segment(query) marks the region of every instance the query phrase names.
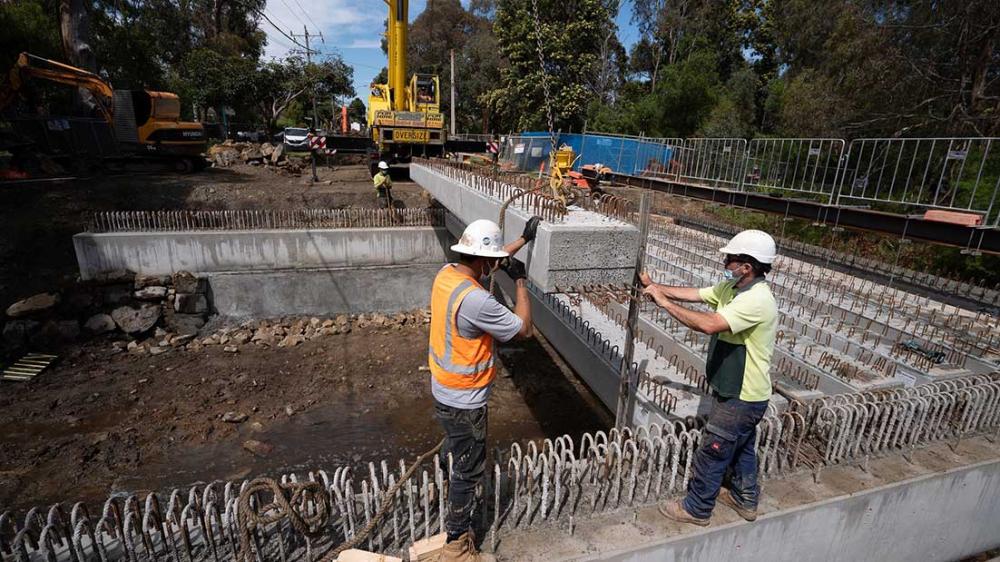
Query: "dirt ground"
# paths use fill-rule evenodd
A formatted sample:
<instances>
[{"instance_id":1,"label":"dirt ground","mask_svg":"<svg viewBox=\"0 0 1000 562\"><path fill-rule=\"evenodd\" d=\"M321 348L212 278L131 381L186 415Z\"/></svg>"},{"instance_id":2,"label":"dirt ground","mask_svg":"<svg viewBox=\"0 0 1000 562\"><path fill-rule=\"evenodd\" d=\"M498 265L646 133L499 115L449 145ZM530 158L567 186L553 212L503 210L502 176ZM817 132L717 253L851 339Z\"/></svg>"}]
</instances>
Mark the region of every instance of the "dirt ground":
<instances>
[{"instance_id":1,"label":"dirt ground","mask_svg":"<svg viewBox=\"0 0 1000 562\"><path fill-rule=\"evenodd\" d=\"M68 349L54 367L28 383L0 383L0 511L59 501L100 501L113 491L166 490L196 482L333 467L344 464L413 457L436 443L441 435L433 413L426 367L427 331L422 324L395 328L356 327L348 334L325 336L292 348L241 347L239 353L225 353L219 345L198 350L173 350L158 356L113 353L111 335ZM85 227L93 211L139 209L229 209L375 206L369 176L362 165L320 171L320 184L308 185L306 177L292 178L247 166L195 174L121 177L0 192L0 304L70 284L77 274L71 236ZM540 338L502 346L502 366L491 402L489 438L492 446L607 428L614 419ZM393 191L408 208L428 205L427 195L417 185L399 178ZM247 440L260 441L269 452L253 454L243 446ZM247 419L239 423L222 421L226 413Z\"/></svg>"}]
</instances>

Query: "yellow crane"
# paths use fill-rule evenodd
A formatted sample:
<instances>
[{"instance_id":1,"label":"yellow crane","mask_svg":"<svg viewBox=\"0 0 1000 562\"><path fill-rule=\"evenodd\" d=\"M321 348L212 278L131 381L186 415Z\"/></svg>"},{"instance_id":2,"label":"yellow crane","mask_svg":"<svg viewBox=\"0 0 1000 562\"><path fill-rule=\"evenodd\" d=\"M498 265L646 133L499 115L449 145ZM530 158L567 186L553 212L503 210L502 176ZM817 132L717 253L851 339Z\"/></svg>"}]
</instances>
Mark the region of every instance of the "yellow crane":
<instances>
[{"instance_id":1,"label":"yellow crane","mask_svg":"<svg viewBox=\"0 0 1000 562\"><path fill-rule=\"evenodd\" d=\"M372 83L368 109L368 116L374 148L371 155L373 170L378 160L385 160L389 163L408 163L412 156L437 156L443 153L447 137L443 115L440 110L440 85L438 76L430 74L414 74L407 79L408 0L384 0L388 7L389 13L387 34L388 48L388 82L384 84Z\"/></svg>"}]
</instances>

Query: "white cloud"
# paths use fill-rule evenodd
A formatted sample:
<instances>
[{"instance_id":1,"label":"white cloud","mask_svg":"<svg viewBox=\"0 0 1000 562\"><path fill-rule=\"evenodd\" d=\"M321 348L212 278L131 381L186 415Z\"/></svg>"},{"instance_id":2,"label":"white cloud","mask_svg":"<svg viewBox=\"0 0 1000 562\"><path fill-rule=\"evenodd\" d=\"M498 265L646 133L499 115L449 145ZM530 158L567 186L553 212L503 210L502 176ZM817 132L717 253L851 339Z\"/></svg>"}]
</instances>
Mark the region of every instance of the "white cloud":
<instances>
[{"instance_id":1,"label":"white cloud","mask_svg":"<svg viewBox=\"0 0 1000 562\"><path fill-rule=\"evenodd\" d=\"M341 47L347 49L381 49L381 43L380 39L355 39L349 44Z\"/></svg>"}]
</instances>

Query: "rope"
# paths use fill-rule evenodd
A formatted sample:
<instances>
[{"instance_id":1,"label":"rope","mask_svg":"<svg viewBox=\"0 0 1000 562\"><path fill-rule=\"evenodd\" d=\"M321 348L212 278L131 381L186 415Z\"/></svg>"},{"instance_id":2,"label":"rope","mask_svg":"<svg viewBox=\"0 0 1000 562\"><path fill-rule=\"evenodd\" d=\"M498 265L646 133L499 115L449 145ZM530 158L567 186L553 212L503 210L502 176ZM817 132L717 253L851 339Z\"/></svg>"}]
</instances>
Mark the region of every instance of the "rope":
<instances>
[{"instance_id":1,"label":"rope","mask_svg":"<svg viewBox=\"0 0 1000 562\"><path fill-rule=\"evenodd\" d=\"M544 183L539 183L541 184L532 189L515 194L508 198L502 205L499 211L499 215L497 223L502 237L504 230L506 212L509 206L517 199L526 195L540 191L545 187ZM494 294L495 280L494 272L491 272L488 293Z\"/></svg>"},{"instance_id":2,"label":"rope","mask_svg":"<svg viewBox=\"0 0 1000 562\"><path fill-rule=\"evenodd\" d=\"M240 495L238 502L238 521L240 544L237 562L256 562L253 551L253 532L257 529L286 519L298 533L310 538L317 537L329 521L329 494L319 482L282 483L270 478L257 478L252 481ZM444 439L431 449L421 454L411 466L385 494L386 500L382 507L359 533L327 553L319 562L332 562L344 551L356 547L372 533L379 522L395 504L396 493L401 487L426 460L439 452L444 443ZM251 506L251 499L260 492L270 492L274 500L255 511ZM306 502L314 499L315 511L311 514Z\"/></svg>"}]
</instances>

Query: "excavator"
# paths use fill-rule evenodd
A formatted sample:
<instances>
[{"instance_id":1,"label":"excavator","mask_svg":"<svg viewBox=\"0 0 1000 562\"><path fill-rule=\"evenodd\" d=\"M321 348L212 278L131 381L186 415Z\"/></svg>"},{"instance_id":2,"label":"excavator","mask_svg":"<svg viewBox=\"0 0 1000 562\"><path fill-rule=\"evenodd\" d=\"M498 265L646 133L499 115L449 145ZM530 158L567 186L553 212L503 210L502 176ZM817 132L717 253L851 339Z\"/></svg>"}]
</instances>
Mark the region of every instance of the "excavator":
<instances>
[{"instance_id":1,"label":"excavator","mask_svg":"<svg viewBox=\"0 0 1000 562\"><path fill-rule=\"evenodd\" d=\"M117 161L134 160L138 157L164 162L177 171L186 172L203 167L205 162L202 156L207 147L207 137L203 124L180 121L180 101L177 94L145 90L116 90L98 75L72 66L26 53L20 54L15 64L9 72L7 82L0 90L0 114L22 95L29 79L42 80L83 89L88 92L93 100L95 115L103 126L98 130L90 129L90 138L75 141L87 145L85 149L76 145L68 147L70 152L85 153ZM72 129L72 119L55 119L47 115L44 126L14 128L15 132L30 139L35 149L45 151L56 132ZM10 123L28 123L32 120L9 118ZM57 148L66 153L67 147L62 145ZM95 151L94 145L103 145ZM78 135L68 135L74 139Z\"/></svg>"},{"instance_id":2,"label":"excavator","mask_svg":"<svg viewBox=\"0 0 1000 562\"><path fill-rule=\"evenodd\" d=\"M444 153L447 139L444 117L440 110L440 85L438 76L429 74L415 74L407 79L408 0L384 0L388 6L389 14L387 34L388 44L388 84L372 84L368 107L368 118L373 146L370 155L373 171L379 160L384 160L391 164L408 162L412 156L438 156Z\"/></svg>"}]
</instances>

